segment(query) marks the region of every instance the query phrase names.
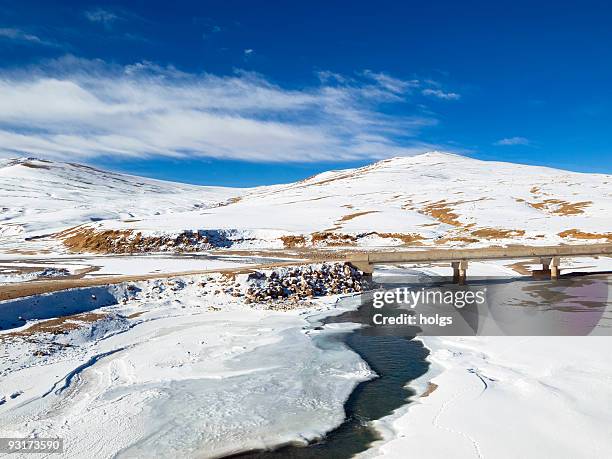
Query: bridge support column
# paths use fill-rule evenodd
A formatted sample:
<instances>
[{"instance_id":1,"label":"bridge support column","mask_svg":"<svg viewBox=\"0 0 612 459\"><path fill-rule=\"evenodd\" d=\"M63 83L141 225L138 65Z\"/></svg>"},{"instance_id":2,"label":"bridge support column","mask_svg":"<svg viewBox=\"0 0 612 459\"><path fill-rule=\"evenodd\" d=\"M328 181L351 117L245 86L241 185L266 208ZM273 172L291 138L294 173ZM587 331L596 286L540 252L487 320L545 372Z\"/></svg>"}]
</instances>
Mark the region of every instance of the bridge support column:
<instances>
[{"instance_id":1,"label":"bridge support column","mask_svg":"<svg viewBox=\"0 0 612 459\"><path fill-rule=\"evenodd\" d=\"M350 261L351 265L357 269L363 272L364 276L370 280L371 280L373 272L373 265L367 261Z\"/></svg>"},{"instance_id":2,"label":"bridge support column","mask_svg":"<svg viewBox=\"0 0 612 459\"><path fill-rule=\"evenodd\" d=\"M537 279L557 279L560 274L560 267L559 269L560 260L558 256L554 256L550 257L540 257L540 262L542 265L542 270L534 270L532 273L533 277Z\"/></svg>"},{"instance_id":3,"label":"bridge support column","mask_svg":"<svg viewBox=\"0 0 612 459\"><path fill-rule=\"evenodd\" d=\"M551 273L551 279L557 279L560 275L560 269L559 267L560 261L559 257L555 256L554 256L549 264Z\"/></svg>"},{"instance_id":4,"label":"bridge support column","mask_svg":"<svg viewBox=\"0 0 612 459\"><path fill-rule=\"evenodd\" d=\"M468 260L462 260L460 261L451 263L451 267L453 268L453 282L461 285L465 283L468 265Z\"/></svg>"}]
</instances>

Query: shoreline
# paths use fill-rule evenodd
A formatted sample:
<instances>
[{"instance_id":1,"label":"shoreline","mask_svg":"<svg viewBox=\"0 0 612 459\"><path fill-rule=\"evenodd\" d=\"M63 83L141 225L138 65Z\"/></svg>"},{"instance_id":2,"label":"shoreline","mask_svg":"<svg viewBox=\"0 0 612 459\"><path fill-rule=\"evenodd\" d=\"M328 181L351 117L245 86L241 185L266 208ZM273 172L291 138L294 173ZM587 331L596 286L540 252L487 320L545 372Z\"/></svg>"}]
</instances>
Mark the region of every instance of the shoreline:
<instances>
[{"instance_id":1,"label":"shoreline","mask_svg":"<svg viewBox=\"0 0 612 459\"><path fill-rule=\"evenodd\" d=\"M79 457L104 438L112 436L116 440L101 447L112 455L137 450L157 451L161 446L154 441L157 435L165 436L163 419L180 420L181 438L200 438L191 429L191 422L206 414L211 444L199 440L197 449L184 449L186 457L201 456L202 449L216 456L323 436L344 421L344 404L358 383L370 377L371 371L359 356L340 342L332 349L321 350L315 343L316 335L337 333L340 327L321 332L316 329L318 320L330 314L338 314L344 311L333 307L338 297L327 297L314 301L312 306L287 312L248 307L230 297L215 306L206 299L211 310L201 310L197 278L138 283L143 290L141 304L114 305L94 309L112 314L121 310L121 320L109 318L70 333L60 341L79 345L67 348L65 352L79 351L74 355L41 357L47 364L33 360L31 365L23 360L27 348L17 343L6 348L23 369L12 369L11 359L4 361L11 376L3 379L4 404L0 404L3 420L1 430L8 435L50 435L62 433L68 443L67 457ZM42 408L52 416L45 423L31 421L32 416ZM95 355L107 355L73 375L74 369ZM199 403L178 403L185 394L198 394ZM63 374L79 384L61 384L54 376ZM86 433L98 430L106 435L93 438ZM86 338L92 331L97 338L92 343ZM64 396L73 400L62 408ZM156 352L160 345L168 350L162 354ZM69 389L49 391L49 387L65 387ZM156 412L155 416L144 415L143 410ZM276 415L265 414L260 410L272 410ZM265 391L265 387L275 387L275 392ZM151 300L145 298L149 291L153 292ZM65 421L51 421L58 415ZM19 393L14 400L8 396Z\"/></svg>"},{"instance_id":2,"label":"shoreline","mask_svg":"<svg viewBox=\"0 0 612 459\"><path fill-rule=\"evenodd\" d=\"M386 437L358 457L363 458L397 457L397 452L409 447L419 457L441 457L450 452L457 458L485 457L516 458L516 445L513 439L519 434L526 440L520 447L522 457L538 457L537 451L556 452L557 457L605 457L612 454L611 428L612 416L598 401L611 399L612 391L605 381L612 379L612 370L607 363L608 337L499 337L426 337L422 340L430 351L431 371L412 387L422 387L428 382L434 382L438 387L426 397L420 395L377 425ZM576 432L572 441L567 440L565 432ZM581 371L570 363L582 360ZM528 420L520 413L530 412ZM584 387L590 387L590 392L584 391Z\"/></svg>"}]
</instances>

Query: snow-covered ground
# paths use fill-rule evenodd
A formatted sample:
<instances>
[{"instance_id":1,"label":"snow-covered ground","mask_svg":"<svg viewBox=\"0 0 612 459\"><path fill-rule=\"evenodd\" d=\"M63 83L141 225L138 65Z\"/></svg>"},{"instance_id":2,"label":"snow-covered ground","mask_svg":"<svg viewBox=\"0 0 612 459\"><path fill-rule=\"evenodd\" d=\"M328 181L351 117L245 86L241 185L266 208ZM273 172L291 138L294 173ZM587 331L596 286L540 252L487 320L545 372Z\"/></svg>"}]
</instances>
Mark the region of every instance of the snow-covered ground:
<instances>
[{"instance_id":1,"label":"snow-covered ground","mask_svg":"<svg viewBox=\"0 0 612 459\"><path fill-rule=\"evenodd\" d=\"M24 158L10 160L0 159L0 250L17 249L28 250L40 247L34 240L29 244L23 244L24 239L51 233L80 224L114 218L119 221L139 219L148 216L163 215L196 209L205 209L242 194L244 190L237 188L209 187L182 184L150 179L100 170L84 165Z\"/></svg>"},{"instance_id":2,"label":"snow-covered ground","mask_svg":"<svg viewBox=\"0 0 612 459\"><path fill-rule=\"evenodd\" d=\"M3 252L64 252L60 239L77 251L177 250L190 245L159 239L187 234L200 236L197 247L272 248L336 245L360 247L418 244L442 246L512 244L521 243L533 245L585 242L604 242L612 240L609 216L612 212L612 177L604 174L585 174L534 166L482 161L445 153L434 152L416 156L389 159L361 168L327 172L290 184L248 189L209 187L175 184L96 170L85 166L28 159L4 160L0 164L0 230ZM83 225L62 238L24 239L56 232ZM121 242L120 247L99 243L110 239ZM101 236L84 242L85 236Z\"/></svg>"},{"instance_id":3,"label":"snow-covered ground","mask_svg":"<svg viewBox=\"0 0 612 459\"><path fill-rule=\"evenodd\" d=\"M609 215L612 211L612 176L600 174L582 174L541 167L480 161L460 156L435 152L412 157L389 159L362 168L323 173L302 181L286 185L253 190L228 205L160 217L152 217L130 222L109 220L88 224L84 231L95 232L114 230L129 231L151 237L167 234L175 234L186 229L200 231L216 243L215 239L236 247L271 247L336 244L363 246L397 245L407 241L425 244L460 245L487 245L503 243L524 243L533 245L556 244L582 240L604 242L611 239Z\"/></svg>"},{"instance_id":4,"label":"snow-covered ground","mask_svg":"<svg viewBox=\"0 0 612 459\"><path fill-rule=\"evenodd\" d=\"M92 277L114 275L125 275L134 276L152 274L180 273L184 272L216 270L231 268L247 267L260 262L269 263L289 260L285 258L263 258L240 256L215 256L202 254L197 256L181 256L150 254L151 255L133 256L127 255L95 256L35 257L7 257L5 262L0 256L0 283L19 282L37 279L44 276L61 275L81 275L86 278Z\"/></svg>"},{"instance_id":5,"label":"snow-covered ground","mask_svg":"<svg viewBox=\"0 0 612 459\"><path fill-rule=\"evenodd\" d=\"M246 274L233 279L218 275L213 275L69 291L0 304L1 314L36 314L43 318L69 314L67 320L35 321L0 333L2 358L0 362L0 436L62 436L66 445L65 457L205 457L319 437L343 421L343 404L357 383L373 376L360 357L338 341L328 339L334 330L316 330L317 319L334 311L335 297L318 300L306 307L278 310L247 306L230 287L245 284ZM326 342L324 348L316 344L322 339Z\"/></svg>"},{"instance_id":6,"label":"snow-covered ground","mask_svg":"<svg viewBox=\"0 0 612 459\"><path fill-rule=\"evenodd\" d=\"M609 356L612 337L498 337L422 338L431 353L430 358L435 368L420 381L421 389L425 381L435 384L428 395L417 399L380 424L388 439L361 457L404 458L408 450L414 457L433 459L453 458L612 458L612 414L608 406L612 396L612 367Z\"/></svg>"}]
</instances>

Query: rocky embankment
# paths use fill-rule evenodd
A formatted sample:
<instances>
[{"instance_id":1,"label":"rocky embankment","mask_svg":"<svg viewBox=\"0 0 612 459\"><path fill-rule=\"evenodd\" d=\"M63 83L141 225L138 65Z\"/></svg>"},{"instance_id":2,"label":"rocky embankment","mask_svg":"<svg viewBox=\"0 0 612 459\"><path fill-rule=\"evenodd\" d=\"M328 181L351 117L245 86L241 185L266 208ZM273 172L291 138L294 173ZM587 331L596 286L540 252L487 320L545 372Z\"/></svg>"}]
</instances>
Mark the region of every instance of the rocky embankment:
<instances>
[{"instance_id":1,"label":"rocky embankment","mask_svg":"<svg viewBox=\"0 0 612 459\"><path fill-rule=\"evenodd\" d=\"M323 264L295 267L273 270L269 272L257 272L249 274L247 278L246 302L265 302L280 299L286 299L290 301L297 301L325 295L358 293L365 289L366 283L362 273L347 263L323 263Z\"/></svg>"}]
</instances>

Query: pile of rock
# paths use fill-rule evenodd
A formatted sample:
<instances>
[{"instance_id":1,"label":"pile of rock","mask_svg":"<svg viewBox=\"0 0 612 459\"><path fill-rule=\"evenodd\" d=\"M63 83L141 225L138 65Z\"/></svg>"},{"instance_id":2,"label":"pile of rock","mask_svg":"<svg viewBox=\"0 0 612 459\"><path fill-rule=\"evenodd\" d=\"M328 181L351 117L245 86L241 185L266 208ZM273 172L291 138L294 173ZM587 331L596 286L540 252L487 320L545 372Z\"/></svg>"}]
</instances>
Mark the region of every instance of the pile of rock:
<instances>
[{"instance_id":1,"label":"pile of rock","mask_svg":"<svg viewBox=\"0 0 612 459\"><path fill-rule=\"evenodd\" d=\"M366 283L362 273L347 263L325 263L320 264L273 270L267 274L263 272L257 272L249 274L247 281L248 286L245 295L247 303L258 302L265 302L273 300L284 299L296 301L319 296L356 293L363 291Z\"/></svg>"}]
</instances>

